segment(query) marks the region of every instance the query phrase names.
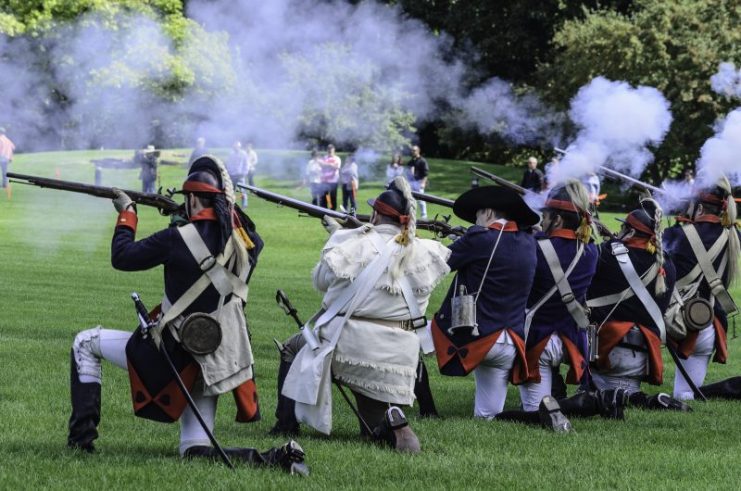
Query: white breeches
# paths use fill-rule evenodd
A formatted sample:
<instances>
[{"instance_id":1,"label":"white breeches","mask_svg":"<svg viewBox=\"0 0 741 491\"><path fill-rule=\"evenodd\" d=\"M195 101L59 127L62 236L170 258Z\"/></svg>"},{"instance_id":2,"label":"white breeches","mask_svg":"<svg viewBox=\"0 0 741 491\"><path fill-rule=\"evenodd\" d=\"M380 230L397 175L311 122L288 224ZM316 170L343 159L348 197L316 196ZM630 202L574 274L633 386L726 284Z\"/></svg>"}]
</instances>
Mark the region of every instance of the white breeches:
<instances>
[{"instance_id":1,"label":"white breeches","mask_svg":"<svg viewBox=\"0 0 741 491\"><path fill-rule=\"evenodd\" d=\"M506 399L509 376L516 356L516 350L508 334L504 332L492 347L482 362L474 371L475 384L474 417L492 419L503 410Z\"/></svg>"},{"instance_id":2,"label":"white breeches","mask_svg":"<svg viewBox=\"0 0 741 491\"><path fill-rule=\"evenodd\" d=\"M97 327L79 332L75 338L73 345L74 356L77 363L80 382L85 383L101 383L101 360L105 359L122 369L127 369L127 363L125 349L132 332L105 329L98 325ZM186 407L180 419L181 430L179 451L182 455L188 447L199 445L210 446L211 442L190 407ZM210 431L214 429L217 396L205 396L194 390L193 398Z\"/></svg>"},{"instance_id":3,"label":"white breeches","mask_svg":"<svg viewBox=\"0 0 741 491\"><path fill-rule=\"evenodd\" d=\"M715 330L712 324L708 327L699 332L694 353L685 360L680 360L690 377L697 387L703 385L706 374L715 345ZM689 386L687 382L677 368L675 375L673 394L674 398L681 400L694 400L694 394Z\"/></svg>"},{"instance_id":4,"label":"white breeches","mask_svg":"<svg viewBox=\"0 0 741 491\"><path fill-rule=\"evenodd\" d=\"M610 353L608 357L611 367L609 371L602 372L592 371L592 379L598 390L622 389L629 395L640 391L640 384L648 369L648 358L647 353L632 350L628 348L617 346Z\"/></svg>"},{"instance_id":5,"label":"white breeches","mask_svg":"<svg viewBox=\"0 0 741 491\"><path fill-rule=\"evenodd\" d=\"M539 359L539 368L541 381L538 383L527 383L519 386L522 407L524 411L537 411L543 398L551 394L552 378L552 369L559 366L562 362L564 358L563 349L563 343L557 334L552 334L549 339L544 350Z\"/></svg>"}]
</instances>

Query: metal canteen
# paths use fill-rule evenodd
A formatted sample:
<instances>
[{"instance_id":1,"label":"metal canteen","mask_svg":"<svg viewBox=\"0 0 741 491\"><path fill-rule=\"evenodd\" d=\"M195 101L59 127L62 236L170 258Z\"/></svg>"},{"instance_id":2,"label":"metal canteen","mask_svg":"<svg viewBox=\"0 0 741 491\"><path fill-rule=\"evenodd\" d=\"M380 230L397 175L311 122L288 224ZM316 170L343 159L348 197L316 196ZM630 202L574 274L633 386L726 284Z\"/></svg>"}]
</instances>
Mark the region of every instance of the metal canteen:
<instances>
[{"instance_id":1,"label":"metal canteen","mask_svg":"<svg viewBox=\"0 0 741 491\"><path fill-rule=\"evenodd\" d=\"M691 331L699 331L705 329L712 323L714 315L712 306L709 301L700 297L696 297L686 301L682 311L682 315L687 329Z\"/></svg>"},{"instance_id":2,"label":"metal canteen","mask_svg":"<svg viewBox=\"0 0 741 491\"><path fill-rule=\"evenodd\" d=\"M479 332L476 317L476 301L474 295L467 294L465 285L460 285L458 289L458 295L451 298L451 308L452 312L451 319L451 325L447 333L453 335L457 329L471 329L471 335L475 336L479 336Z\"/></svg>"},{"instance_id":3,"label":"metal canteen","mask_svg":"<svg viewBox=\"0 0 741 491\"><path fill-rule=\"evenodd\" d=\"M194 313L187 316L180 325L178 332L182 346L190 353L194 355L207 355L213 353L220 345L222 338L222 333L220 325L218 321L210 315L203 313Z\"/></svg>"}]
</instances>

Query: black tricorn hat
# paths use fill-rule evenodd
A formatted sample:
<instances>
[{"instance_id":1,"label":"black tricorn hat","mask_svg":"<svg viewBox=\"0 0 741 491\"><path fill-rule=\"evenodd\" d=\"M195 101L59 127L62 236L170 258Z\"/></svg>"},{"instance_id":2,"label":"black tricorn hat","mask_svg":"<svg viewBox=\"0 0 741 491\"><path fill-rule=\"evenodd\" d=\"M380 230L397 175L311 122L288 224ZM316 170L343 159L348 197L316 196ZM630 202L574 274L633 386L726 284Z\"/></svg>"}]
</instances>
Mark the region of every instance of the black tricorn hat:
<instances>
[{"instance_id":1,"label":"black tricorn hat","mask_svg":"<svg viewBox=\"0 0 741 491\"><path fill-rule=\"evenodd\" d=\"M540 216L527 205L520 194L507 188L499 186L485 186L468 190L456 199L453 206L453 211L455 215L462 219L472 223L476 223L476 214L478 210L488 208L505 213L509 219L523 226L535 226L540 220Z\"/></svg>"}]
</instances>

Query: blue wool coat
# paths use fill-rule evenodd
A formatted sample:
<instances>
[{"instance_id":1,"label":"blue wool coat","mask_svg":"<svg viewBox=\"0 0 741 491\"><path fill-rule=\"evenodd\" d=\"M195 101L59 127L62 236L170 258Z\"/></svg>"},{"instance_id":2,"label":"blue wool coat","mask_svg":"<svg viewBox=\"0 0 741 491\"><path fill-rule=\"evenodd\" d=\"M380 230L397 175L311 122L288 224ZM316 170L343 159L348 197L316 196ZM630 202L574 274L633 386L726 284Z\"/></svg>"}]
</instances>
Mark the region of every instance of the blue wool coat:
<instances>
[{"instance_id":1,"label":"blue wool coat","mask_svg":"<svg viewBox=\"0 0 741 491\"><path fill-rule=\"evenodd\" d=\"M477 304L477 319L480 336L476 337L460 330L451 336L447 331L451 324L451 300L455 293L455 280L451 285L439 310L435 316L433 332L438 350L438 360L442 372L449 375L463 375L473 369L480 361L481 353L497 339L493 336L506 328L523 339L524 315L528 294L532 286L536 258L534 237L529 233L519 230L514 222L507 222L498 247L488 271ZM458 285L465 285L469 293L476 293L486 270L486 266L500 230L474 225L459 239L450 245L452 253L448 261L451 270L455 271ZM457 357L449 350L463 348Z\"/></svg>"},{"instance_id":2,"label":"blue wool coat","mask_svg":"<svg viewBox=\"0 0 741 491\"><path fill-rule=\"evenodd\" d=\"M526 343L528 368L530 375L529 380L537 383L540 379L538 360L551 334L557 334L564 342L567 361L572 368L567 379L570 383L577 383L586 367L582 358L585 354L586 339L561 299L561 295L557 291L542 305L533 318ZM576 298L582 304L586 304L586 294L596 270L599 253L596 244L590 243L585 245L585 250L569 277L569 283ZM576 255L578 243L574 231L559 229L547 236L541 232L536 236L537 240L550 239L557 254L563 271L566 271ZM555 284L555 280L540 247L537 247L537 262L534 281L527 305L531 309Z\"/></svg>"}]
</instances>

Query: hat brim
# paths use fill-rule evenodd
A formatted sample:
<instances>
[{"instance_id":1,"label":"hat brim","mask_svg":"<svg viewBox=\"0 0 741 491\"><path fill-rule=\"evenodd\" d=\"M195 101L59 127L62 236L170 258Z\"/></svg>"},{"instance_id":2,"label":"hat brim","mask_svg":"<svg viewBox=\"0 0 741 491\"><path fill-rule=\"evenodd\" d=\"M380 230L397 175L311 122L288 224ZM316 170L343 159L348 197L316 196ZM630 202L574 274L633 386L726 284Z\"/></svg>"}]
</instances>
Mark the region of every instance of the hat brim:
<instances>
[{"instance_id":1,"label":"hat brim","mask_svg":"<svg viewBox=\"0 0 741 491\"><path fill-rule=\"evenodd\" d=\"M530 208L519 193L501 186L484 186L468 190L455 200L453 207L453 211L456 216L471 223L476 223L476 211L488 208L505 213L509 219L527 227L536 225L540 220L540 215Z\"/></svg>"}]
</instances>

